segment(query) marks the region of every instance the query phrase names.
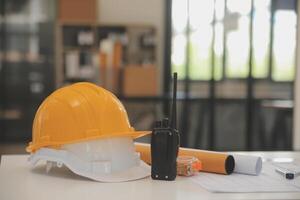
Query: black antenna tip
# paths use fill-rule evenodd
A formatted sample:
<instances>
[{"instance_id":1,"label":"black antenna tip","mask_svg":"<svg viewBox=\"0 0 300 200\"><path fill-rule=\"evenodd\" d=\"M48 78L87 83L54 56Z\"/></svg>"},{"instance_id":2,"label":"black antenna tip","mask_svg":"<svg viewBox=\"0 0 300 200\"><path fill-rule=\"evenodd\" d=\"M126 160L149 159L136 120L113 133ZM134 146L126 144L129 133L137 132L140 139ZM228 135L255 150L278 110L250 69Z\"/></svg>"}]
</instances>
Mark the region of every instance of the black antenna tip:
<instances>
[{"instance_id":1,"label":"black antenna tip","mask_svg":"<svg viewBox=\"0 0 300 200\"><path fill-rule=\"evenodd\" d=\"M176 121L177 121L176 103L177 99L177 72L173 73L173 92L172 105L171 122L171 127L174 129L178 128L177 127Z\"/></svg>"}]
</instances>

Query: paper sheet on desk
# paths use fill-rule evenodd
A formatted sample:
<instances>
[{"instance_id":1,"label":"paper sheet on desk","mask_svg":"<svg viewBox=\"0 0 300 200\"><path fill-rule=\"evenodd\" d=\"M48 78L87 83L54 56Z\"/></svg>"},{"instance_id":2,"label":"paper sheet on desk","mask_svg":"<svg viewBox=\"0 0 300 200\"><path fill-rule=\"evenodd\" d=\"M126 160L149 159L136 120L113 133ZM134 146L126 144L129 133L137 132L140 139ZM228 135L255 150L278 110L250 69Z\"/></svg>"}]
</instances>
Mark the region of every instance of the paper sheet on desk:
<instances>
[{"instance_id":1,"label":"paper sheet on desk","mask_svg":"<svg viewBox=\"0 0 300 200\"><path fill-rule=\"evenodd\" d=\"M222 175L210 173L200 173L192 178L192 180L207 190L212 192L235 193L240 193L263 192L300 192L300 177L293 180L287 180L282 176L275 172L275 167L270 163L264 163L262 173L258 176L245 175L241 174L234 173L230 175Z\"/></svg>"}]
</instances>

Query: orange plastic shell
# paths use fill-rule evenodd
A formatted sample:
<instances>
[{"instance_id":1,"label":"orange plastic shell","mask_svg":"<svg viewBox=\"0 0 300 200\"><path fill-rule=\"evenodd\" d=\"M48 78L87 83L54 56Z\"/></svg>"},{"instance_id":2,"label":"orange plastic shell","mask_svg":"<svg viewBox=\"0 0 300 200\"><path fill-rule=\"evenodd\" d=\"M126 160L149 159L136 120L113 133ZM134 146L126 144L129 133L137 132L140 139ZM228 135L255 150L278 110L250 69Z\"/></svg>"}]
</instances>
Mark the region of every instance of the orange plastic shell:
<instances>
[{"instance_id":1,"label":"orange plastic shell","mask_svg":"<svg viewBox=\"0 0 300 200\"><path fill-rule=\"evenodd\" d=\"M177 159L177 175L184 176L190 176L194 175L194 174L202 169L202 165L201 161L197 158L192 156L178 156Z\"/></svg>"},{"instance_id":2,"label":"orange plastic shell","mask_svg":"<svg viewBox=\"0 0 300 200\"><path fill-rule=\"evenodd\" d=\"M57 90L47 97L40 106L34 118L32 136L32 141L26 149L29 152L33 152L42 147L58 148L64 144L74 143L101 138L105 138L127 136L134 138L140 137L152 132L149 131L137 131L130 125L127 113L124 107L117 97L110 92L96 85L87 82L83 82L67 86Z\"/></svg>"}]
</instances>

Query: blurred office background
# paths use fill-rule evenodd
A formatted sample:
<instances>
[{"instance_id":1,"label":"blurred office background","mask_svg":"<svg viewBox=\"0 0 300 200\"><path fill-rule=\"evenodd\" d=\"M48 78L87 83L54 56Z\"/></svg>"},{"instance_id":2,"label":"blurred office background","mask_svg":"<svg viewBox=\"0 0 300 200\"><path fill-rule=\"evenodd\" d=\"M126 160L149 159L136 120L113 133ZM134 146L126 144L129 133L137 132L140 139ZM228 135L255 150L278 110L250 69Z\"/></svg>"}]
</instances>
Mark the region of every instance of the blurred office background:
<instances>
[{"instance_id":1,"label":"blurred office background","mask_svg":"<svg viewBox=\"0 0 300 200\"><path fill-rule=\"evenodd\" d=\"M80 81L93 82L114 92L125 105L132 125L139 130L151 130L155 121L168 116L170 112L172 86L172 72L178 72L178 126L181 136L181 146L222 151L243 150L300 150L300 128L297 123L300 119L300 91L300 79L297 67L299 57L297 39L299 33L296 0L132 0L0 0L0 153L23 153L25 145L31 140L31 127L36 110L43 99L57 88Z\"/></svg>"}]
</instances>

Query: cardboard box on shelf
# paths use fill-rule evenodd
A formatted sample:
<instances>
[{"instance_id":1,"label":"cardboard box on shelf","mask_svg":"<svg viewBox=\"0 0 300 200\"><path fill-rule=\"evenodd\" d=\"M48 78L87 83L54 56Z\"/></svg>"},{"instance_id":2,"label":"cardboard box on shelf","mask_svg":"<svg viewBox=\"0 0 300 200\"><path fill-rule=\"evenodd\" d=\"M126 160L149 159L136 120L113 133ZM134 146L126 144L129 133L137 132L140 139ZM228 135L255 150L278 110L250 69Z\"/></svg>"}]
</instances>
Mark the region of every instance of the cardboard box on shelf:
<instances>
[{"instance_id":1,"label":"cardboard box on shelf","mask_svg":"<svg viewBox=\"0 0 300 200\"><path fill-rule=\"evenodd\" d=\"M60 22L69 22L74 23L78 22L95 23L97 19L97 14L96 10L97 6L97 0L59 0L59 5L58 3L59 10L58 17Z\"/></svg>"},{"instance_id":2,"label":"cardboard box on shelf","mask_svg":"<svg viewBox=\"0 0 300 200\"><path fill-rule=\"evenodd\" d=\"M157 67L156 67L152 65L147 66L135 65L132 65L124 67L123 74L123 87L122 94L125 96L132 96L136 97L147 96L156 96L158 93L158 78Z\"/></svg>"}]
</instances>

